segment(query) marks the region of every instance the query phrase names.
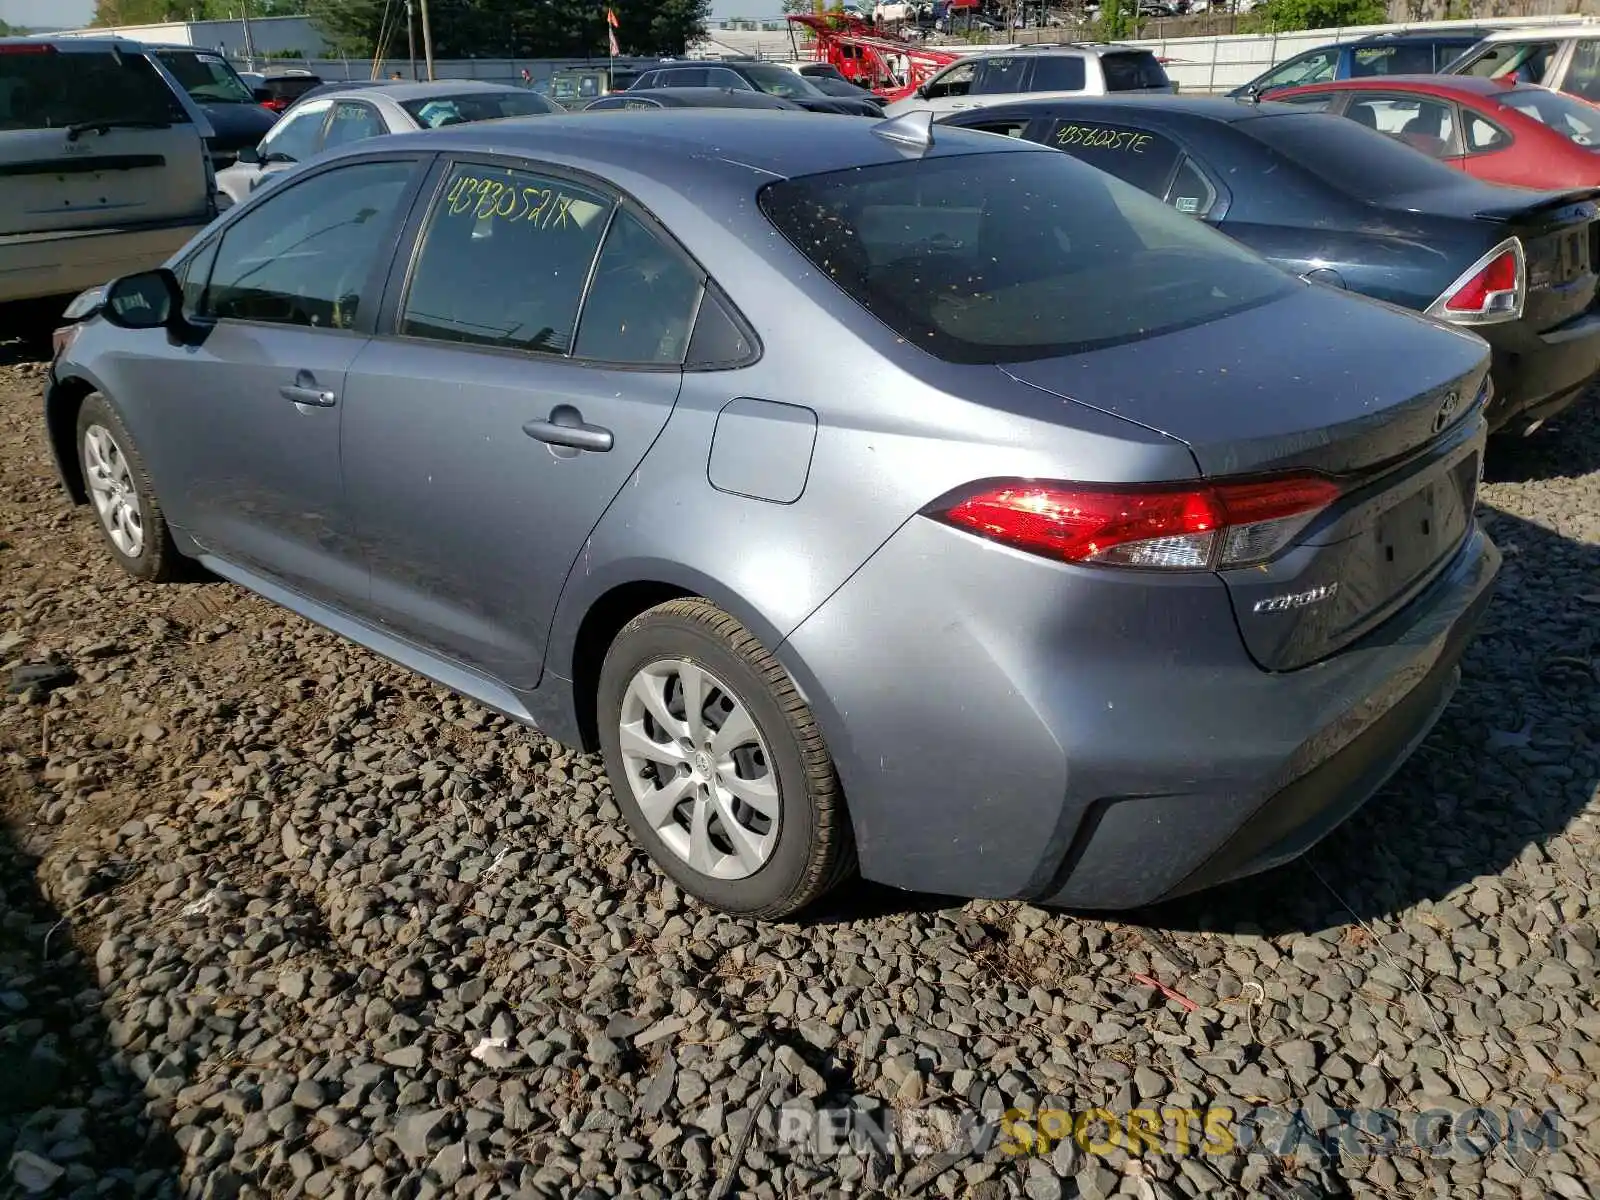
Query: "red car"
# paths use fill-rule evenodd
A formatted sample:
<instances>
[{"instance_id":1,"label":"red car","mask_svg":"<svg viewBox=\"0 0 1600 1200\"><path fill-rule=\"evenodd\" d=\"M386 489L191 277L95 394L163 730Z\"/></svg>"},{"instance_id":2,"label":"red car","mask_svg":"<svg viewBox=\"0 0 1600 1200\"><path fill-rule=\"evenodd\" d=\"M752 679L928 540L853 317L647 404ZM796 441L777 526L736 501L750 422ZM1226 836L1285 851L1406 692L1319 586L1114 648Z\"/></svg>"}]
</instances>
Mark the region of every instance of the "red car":
<instances>
[{"instance_id":1,"label":"red car","mask_svg":"<svg viewBox=\"0 0 1600 1200\"><path fill-rule=\"evenodd\" d=\"M1600 186L1600 108L1566 94L1510 80L1465 76L1396 76L1359 78L1274 91L1269 100L1323 109L1381 131L1485 182L1543 189Z\"/></svg>"}]
</instances>

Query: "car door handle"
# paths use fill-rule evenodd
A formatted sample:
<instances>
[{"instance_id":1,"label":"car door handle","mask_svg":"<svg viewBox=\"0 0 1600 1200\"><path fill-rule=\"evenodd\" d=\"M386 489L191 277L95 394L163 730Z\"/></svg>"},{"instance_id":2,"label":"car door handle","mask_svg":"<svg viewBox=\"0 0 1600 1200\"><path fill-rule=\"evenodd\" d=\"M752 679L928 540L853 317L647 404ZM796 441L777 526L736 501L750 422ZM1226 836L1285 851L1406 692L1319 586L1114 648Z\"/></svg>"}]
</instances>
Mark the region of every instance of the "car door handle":
<instances>
[{"instance_id":1,"label":"car door handle","mask_svg":"<svg viewBox=\"0 0 1600 1200\"><path fill-rule=\"evenodd\" d=\"M524 434L551 445L595 452L606 452L612 449L614 441L612 430L585 423L579 410L569 405L559 405L552 411L549 418L544 420L530 420L522 426Z\"/></svg>"},{"instance_id":2,"label":"car door handle","mask_svg":"<svg viewBox=\"0 0 1600 1200\"><path fill-rule=\"evenodd\" d=\"M312 386L286 385L279 388L281 397L297 404L326 408L335 406L336 397L334 392Z\"/></svg>"}]
</instances>

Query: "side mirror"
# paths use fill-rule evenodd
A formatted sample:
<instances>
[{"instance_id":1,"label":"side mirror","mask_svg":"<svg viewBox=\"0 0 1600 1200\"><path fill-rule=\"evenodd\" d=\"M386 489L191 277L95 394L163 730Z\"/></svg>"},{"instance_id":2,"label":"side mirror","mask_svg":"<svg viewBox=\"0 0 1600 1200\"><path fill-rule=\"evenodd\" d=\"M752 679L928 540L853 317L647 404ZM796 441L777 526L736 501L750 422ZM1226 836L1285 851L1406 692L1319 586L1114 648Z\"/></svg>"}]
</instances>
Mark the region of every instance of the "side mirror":
<instances>
[{"instance_id":1,"label":"side mirror","mask_svg":"<svg viewBox=\"0 0 1600 1200\"><path fill-rule=\"evenodd\" d=\"M248 146L239 150L236 157L238 162L250 165L260 165L263 159L257 146Z\"/></svg>"},{"instance_id":2,"label":"side mirror","mask_svg":"<svg viewBox=\"0 0 1600 1200\"><path fill-rule=\"evenodd\" d=\"M175 333L186 332L190 325L183 313L183 294L180 284L170 269L162 268L121 277L107 286L101 313L107 322L119 328L133 330L168 329Z\"/></svg>"}]
</instances>

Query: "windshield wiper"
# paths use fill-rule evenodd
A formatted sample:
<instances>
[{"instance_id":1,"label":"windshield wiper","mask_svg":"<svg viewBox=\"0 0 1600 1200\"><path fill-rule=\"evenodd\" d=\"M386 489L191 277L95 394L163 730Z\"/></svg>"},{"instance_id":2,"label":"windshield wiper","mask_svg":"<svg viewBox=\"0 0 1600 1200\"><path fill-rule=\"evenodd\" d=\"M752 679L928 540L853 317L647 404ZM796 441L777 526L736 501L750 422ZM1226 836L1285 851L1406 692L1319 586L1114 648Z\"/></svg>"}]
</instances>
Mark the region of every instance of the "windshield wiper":
<instances>
[{"instance_id":1,"label":"windshield wiper","mask_svg":"<svg viewBox=\"0 0 1600 1200\"><path fill-rule=\"evenodd\" d=\"M107 118L73 124L67 128L66 135L69 142L76 141L85 132L96 132L103 135L113 128L148 129L169 129L173 123L169 120L162 121L125 118Z\"/></svg>"}]
</instances>

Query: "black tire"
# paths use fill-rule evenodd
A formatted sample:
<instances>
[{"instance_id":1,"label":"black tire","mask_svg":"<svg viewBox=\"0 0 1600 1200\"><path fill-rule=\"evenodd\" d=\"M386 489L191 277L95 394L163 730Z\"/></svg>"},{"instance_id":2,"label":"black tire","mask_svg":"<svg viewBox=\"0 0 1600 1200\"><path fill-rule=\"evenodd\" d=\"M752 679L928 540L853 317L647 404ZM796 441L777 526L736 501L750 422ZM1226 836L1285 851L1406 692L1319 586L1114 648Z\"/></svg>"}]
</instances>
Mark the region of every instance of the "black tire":
<instances>
[{"instance_id":1,"label":"black tire","mask_svg":"<svg viewBox=\"0 0 1600 1200\"><path fill-rule=\"evenodd\" d=\"M113 557L128 575L149 582L159 583L181 578L185 561L176 549L162 509L153 489L143 458L117 412L101 393L95 392L85 398L79 411L75 429L75 451L90 499L90 508L102 538ZM131 499L137 510L142 538L138 552L130 554L118 545L94 500L94 493L90 485L91 468L86 451L86 435L95 428L104 430L126 464L131 485Z\"/></svg>"},{"instance_id":2,"label":"black tire","mask_svg":"<svg viewBox=\"0 0 1600 1200\"><path fill-rule=\"evenodd\" d=\"M742 624L707 600L692 598L663 603L636 617L621 630L609 648L601 670L597 696L598 729L608 775L614 795L637 839L659 866L687 892L726 912L768 920L785 918L813 903L856 870L853 836L834 765L814 716L783 667ZM764 764L775 778L779 812L775 843L765 864L744 878L723 879L698 870L665 843L647 821L630 784L621 747L621 719L627 689L639 671L664 660L688 660L725 682L751 717L771 760Z\"/></svg>"}]
</instances>

